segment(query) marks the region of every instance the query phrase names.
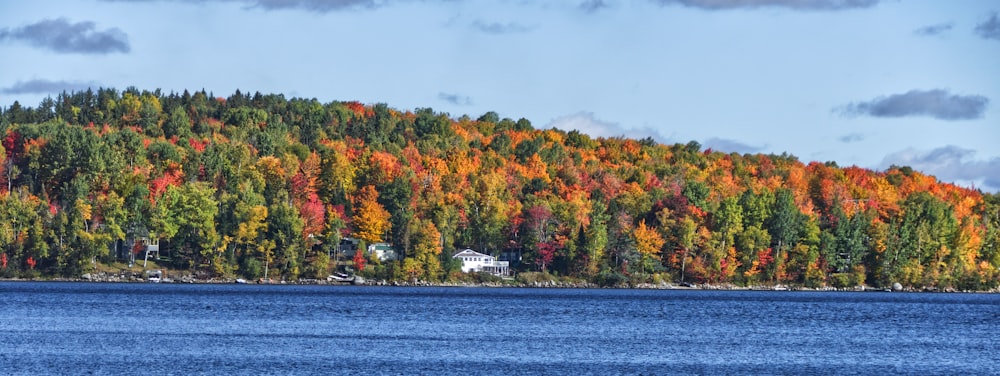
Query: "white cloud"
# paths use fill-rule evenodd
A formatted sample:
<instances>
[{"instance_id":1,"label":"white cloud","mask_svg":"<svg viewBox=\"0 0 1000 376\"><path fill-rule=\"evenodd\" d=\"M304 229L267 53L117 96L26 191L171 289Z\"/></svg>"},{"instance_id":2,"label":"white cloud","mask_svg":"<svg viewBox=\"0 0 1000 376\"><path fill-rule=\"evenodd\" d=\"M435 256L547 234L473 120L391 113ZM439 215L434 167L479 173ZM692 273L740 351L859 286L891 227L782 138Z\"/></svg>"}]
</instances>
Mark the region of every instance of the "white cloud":
<instances>
[{"instance_id":1,"label":"white cloud","mask_svg":"<svg viewBox=\"0 0 1000 376\"><path fill-rule=\"evenodd\" d=\"M712 149L716 151L731 153L733 152L743 154L751 154L759 152L767 147L765 146L760 146L760 147L747 144L734 140L714 137L707 139L703 144L704 149Z\"/></svg>"},{"instance_id":2,"label":"white cloud","mask_svg":"<svg viewBox=\"0 0 1000 376\"><path fill-rule=\"evenodd\" d=\"M903 166L909 166L924 173L932 175L943 181L953 182L960 185L967 186L974 185L984 191L995 192L1000 192L1000 157L996 157L986 160L974 159L976 151L949 145L928 151L909 148L886 156L880 167L884 169L892 165Z\"/></svg>"},{"instance_id":3,"label":"white cloud","mask_svg":"<svg viewBox=\"0 0 1000 376\"><path fill-rule=\"evenodd\" d=\"M555 128L566 131L577 130L592 137L625 137L635 139L651 138L661 144L667 143L668 139L653 129L648 127L636 129L632 128L625 128L617 123L597 119L592 112L581 111L581 112L560 117L553 120L546 126L549 128Z\"/></svg>"}]
</instances>

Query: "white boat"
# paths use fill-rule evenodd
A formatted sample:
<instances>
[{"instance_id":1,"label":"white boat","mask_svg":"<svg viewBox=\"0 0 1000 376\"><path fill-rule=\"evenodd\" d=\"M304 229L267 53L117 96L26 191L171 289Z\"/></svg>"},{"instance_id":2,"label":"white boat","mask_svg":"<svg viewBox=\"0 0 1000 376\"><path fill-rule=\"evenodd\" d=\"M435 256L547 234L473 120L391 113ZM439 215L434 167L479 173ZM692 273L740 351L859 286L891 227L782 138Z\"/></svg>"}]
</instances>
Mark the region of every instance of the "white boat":
<instances>
[{"instance_id":1,"label":"white boat","mask_svg":"<svg viewBox=\"0 0 1000 376\"><path fill-rule=\"evenodd\" d=\"M328 282L349 283L355 285L359 285L364 284L365 281L363 277L356 275L348 275L343 273L334 273L327 278Z\"/></svg>"}]
</instances>

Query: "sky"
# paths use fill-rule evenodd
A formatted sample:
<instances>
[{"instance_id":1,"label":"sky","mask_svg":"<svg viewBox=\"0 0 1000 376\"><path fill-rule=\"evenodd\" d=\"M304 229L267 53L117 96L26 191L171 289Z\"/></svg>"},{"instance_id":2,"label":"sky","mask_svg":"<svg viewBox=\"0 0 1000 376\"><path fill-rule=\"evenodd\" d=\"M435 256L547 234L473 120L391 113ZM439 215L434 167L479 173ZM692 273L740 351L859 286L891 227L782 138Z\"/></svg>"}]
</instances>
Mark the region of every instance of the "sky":
<instances>
[{"instance_id":1,"label":"sky","mask_svg":"<svg viewBox=\"0 0 1000 376\"><path fill-rule=\"evenodd\" d=\"M317 99L385 103L401 111L422 108L475 118L490 110L511 119L526 118L537 128L576 129L596 137L651 138L665 144L699 142L703 147L726 152L792 154L804 162L817 161L884 170L893 165L910 166L950 183L1000 193L1000 2L991 0L578 0L568 1L376 0L40 0L0 2L0 107L17 102L31 106L62 91L106 87L183 92L203 89L223 97L237 90Z\"/></svg>"}]
</instances>

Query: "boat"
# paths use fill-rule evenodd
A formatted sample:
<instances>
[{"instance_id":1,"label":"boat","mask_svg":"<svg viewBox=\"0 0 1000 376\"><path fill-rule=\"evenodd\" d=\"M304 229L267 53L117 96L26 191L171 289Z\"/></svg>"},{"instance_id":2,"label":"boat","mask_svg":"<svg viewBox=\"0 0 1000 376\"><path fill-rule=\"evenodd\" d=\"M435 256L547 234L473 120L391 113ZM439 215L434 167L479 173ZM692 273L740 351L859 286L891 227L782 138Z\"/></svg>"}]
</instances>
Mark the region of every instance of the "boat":
<instances>
[{"instance_id":1,"label":"boat","mask_svg":"<svg viewBox=\"0 0 1000 376\"><path fill-rule=\"evenodd\" d=\"M342 273L334 273L329 276L328 276L327 280L331 282L349 282L353 279L352 278L346 274Z\"/></svg>"},{"instance_id":2,"label":"boat","mask_svg":"<svg viewBox=\"0 0 1000 376\"><path fill-rule=\"evenodd\" d=\"M332 274L327 278L328 282L345 283L349 283L353 285L360 285L366 283L363 277L356 275L350 275L342 273L337 272Z\"/></svg>"},{"instance_id":3,"label":"boat","mask_svg":"<svg viewBox=\"0 0 1000 376\"><path fill-rule=\"evenodd\" d=\"M146 276L147 282L154 283L160 283L162 278L162 274L163 274L161 270L147 270L146 272Z\"/></svg>"}]
</instances>

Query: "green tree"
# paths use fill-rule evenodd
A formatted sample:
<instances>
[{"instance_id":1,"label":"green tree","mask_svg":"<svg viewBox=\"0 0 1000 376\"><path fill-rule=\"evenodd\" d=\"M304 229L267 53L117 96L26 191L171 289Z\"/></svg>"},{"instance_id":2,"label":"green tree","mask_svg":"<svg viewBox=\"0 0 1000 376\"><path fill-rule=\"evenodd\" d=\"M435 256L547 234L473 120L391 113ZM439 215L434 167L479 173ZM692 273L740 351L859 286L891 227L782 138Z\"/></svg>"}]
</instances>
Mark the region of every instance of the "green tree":
<instances>
[{"instance_id":1,"label":"green tree","mask_svg":"<svg viewBox=\"0 0 1000 376\"><path fill-rule=\"evenodd\" d=\"M480 247L480 251L487 254L500 249L505 242L504 230L507 226L508 220L506 201L509 193L501 175L496 173L488 173L477 178L473 184L474 189L466 212L470 217L473 233L473 244Z\"/></svg>"},{"instance_id":2,"label":"green tree","mask_svg":"<svg viewBox=\"0 0 1000 376\"><path fill-rule=\"evenodd\" d=\"M192 134L191 129L192 126L191 121L186 111L180 106L176 106L171 111L169 119L163 126L164 137L169 138L176 136L180 138L187 138Z\"/></svg>"},{"instance_id":3,"label":"green tree","mask_svg":"<svg viewBox=\"0 0 1000 376\"><path fill-rule=\"evenodd\" d=\"M99 196L96 203L96 210L99 214L102 221L96 230L100 237L116 244L120 241L124 241L126 237L125 229L129 219L125 207L125 199L119 196L116 192L112 191L105 195Z\"/></svg>"},{"instance_id":4,"label":"green tree","mask_svg":"<svg viewBox=\"0 0 1000 376\"><path fill-rule=\"evenodd\" d=\"M786 189L780 189L775 192L774 200L770 211L771 215L765 220L765 226L771 236L771 243L775 253L775 260L773 274L780 281L784 280L786 275L785 262L787 258L787 250L794 245L803 220L803 215L795 204L793 191Z\"/></svg>"},{"instance_id":5,"label":"green tree","mask_svg":"<svg viewBox=\"0 0 1000 376\"><path fill-rule=\"evenodd\" d=\"M220 240L216 228L215 220L218 210L218 203L213 196L215 190L206 183L196 182L183 184L179 187L169 186L156 203L152 220L154 234L158 234L160 238L168 240L176 265L185 268L208 266L217 273L222 261L222 254L216 250Z\"/></svg>"},{"instance_id":6,"label":"green tree","mask_svg":"<svg viewBox=\"0 0 1000 376\"><path fill-rule=\"evenodd\" d=\"M585 275L594 276L600 271L603 260L605 256L605 251L608 245L608 225L609 217L606 212L606 208L604 204L596 200L592 202L590 226L584 229L586 242L580 251L586 255L586 260Z\"/></svg>"},{"instance_id":7,"label":"green tree","mask_svg":"<svg viewBox=\"0 0 1000 376\"><path fill-rule=\"evenodd\" d=\"M282 189L278 193L275 200L268 205L269 221L265 238L275 243L273 248L276 252L276 262L282 273L288 278L293 280L297 279L302 271L306 251L303 237L301 236L304 223L298 212L291 203L287 191Z\"/></svg>"}]
</instances>

